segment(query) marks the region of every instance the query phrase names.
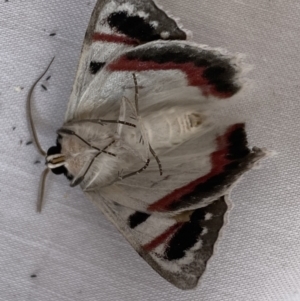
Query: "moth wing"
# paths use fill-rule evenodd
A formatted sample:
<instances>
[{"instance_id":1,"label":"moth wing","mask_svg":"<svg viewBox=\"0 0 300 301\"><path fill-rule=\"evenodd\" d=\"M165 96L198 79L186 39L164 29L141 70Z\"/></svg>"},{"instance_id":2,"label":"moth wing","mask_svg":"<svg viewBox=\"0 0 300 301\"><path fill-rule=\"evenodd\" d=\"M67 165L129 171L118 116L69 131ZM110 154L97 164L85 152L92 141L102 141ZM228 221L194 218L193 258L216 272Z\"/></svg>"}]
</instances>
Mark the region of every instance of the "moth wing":
<instances>
[{"instance_id":1,"label":"moth wing","mask_svg":"<svg viewBox=\"0 0 300 301\"><path fill-rule=\"evenodd\" d=\"M244 124L235 124L228 127L223 133L218 135L217 132L209 132L205 134L197 139L193 139L181 144L178 148L159 156L163 170L163 175L159 176L159 171L155 160L152 160L152 164L144 171L121 181L117 181L111 185L101 188L101 194L106 199L136 210L149 213L160 213L166 215L173 215L186 210L191 210L206 206L223 195L229 193L233 186L244 173L251 168L262 158L266 155L265 150L257 148L249 149L247 145L246 135L244 129Z\"/></svg>"},{"instance_id":2,"label":"moth wing","mask_svg":"<svg viewBox=\"0 0 300 301\"><path fill-rule=\"evenodd\" d=\"M130 100L135 100L135 88L132 73L136 73L139 89L139 96L138 101L141 118L149 121L147 126L153 137L154 142L161 133L169 131L171 136L172 126L167 129L156 127L166 117L162 112L172 111L176 112L182 110L183 114L197 113L200 117L200 129L197 133L179 141L176 145L162 146L158 148L157 154L161 162L164 175L160 178L157 164L153 159L147 169L139 174L102 188L102 195L111 200L139 211L150 212L163 212L171 214L184 210L205 206L227 192L243 173L252 167L255 162L265 155L264 151L256 148L252 150L248 148L244 124L236 123L225 119L218 111L222 106L221 102L237 93L241 87L239 77L241 69L236 57L225 54L220 51L182 41L154 41L137 47L122 54L110 62L101 70L90 84L88 90L82 97L74 114L74 119L89 118L101 118L118 119L121 100L124 95ZM193 196L196 191L201 191L201 197ZM151 120L150 114L160 118ZM137 170L142 166L135 166ZM164 140L169 140L167 135Z\"/></svg>"},{"instance_id":3,"label":"moth wing","mask_svg":"<svg viewBox=\"0 0 300 301\"><path fill-rule=\"evenodd\" d=\"M88 116L109 117L117 118L122 97L126 97L130 100L134 100L135 87L132 73L136 74L139 91L139 105L141 112L147 110L152 106L175 105L189 105L193 103L211 105L218 105L218 100L230 98L241 89L240 75L242 70L239 57L228 54L222 50L210 48L204 45L198 45L185 41L164 41L160 40L146 43L124 52L112 58L93 78L80 96L76 101L70 101L66 121L83 119Z\"/></svg>"},{"instance_id":4,"label":"moth wing","mask_svg":"<svg viewBox=\"0 0 300 301\"><path fill-rule=\"evenodd\" d=\"M209 205L202 208L180 214L174 218L165 217L136 211L105 199L101 195L101 191L86 192L87 195L116 227L139 254L152 268L168 281L181 289L193 289L197 284L199 279L205 270L208 259L212 256L215 242L224 223L224 217L228 207L224 196L220 198Z\"/></svg>"},{"instance_id":5,"label":"moth wing","mask_svg":"<svg viewBox=\"0 0 300 301\"><path fill-rule=\"evenodd\" d=\"M98 72L113 58L118 56L123 52L133 48L141 44L159 39L174 40L186 40L186 33L178 27L177 23L164 12L156 6L152 0L122 0L98 0L93 11L85 36L81 52L78 68L68 106L65 119L69 120L73 119L73 115L79 101Z\"/></svg>"}]
</instances>

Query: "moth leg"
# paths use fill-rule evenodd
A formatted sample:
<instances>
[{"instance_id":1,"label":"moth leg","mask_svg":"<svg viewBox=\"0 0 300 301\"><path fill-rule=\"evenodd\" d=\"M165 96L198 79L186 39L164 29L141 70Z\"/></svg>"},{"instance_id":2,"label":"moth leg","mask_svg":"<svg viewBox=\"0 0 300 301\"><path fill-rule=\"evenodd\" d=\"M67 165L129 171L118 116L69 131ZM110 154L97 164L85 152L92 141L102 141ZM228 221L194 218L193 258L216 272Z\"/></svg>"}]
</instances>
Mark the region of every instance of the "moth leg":
<instances>
[{"instance_id":1,"label":"moth leg","mask_svg":"<svg viewBox=\"0 0 300 301\"><path fill-rule=\"evenodd\" d=\"M81 119L83 120L72 121L66 124L67 125L71 125L81 123L87 123L85 122L96 123L101 125L105 125L105 123L116 123L133 127L135 127L137 126L132 123L120 120L115 120L97 119Z\"/></svg>"},{"instance_id":2,"label":"moth leg","mask_svg":"<svg viewBox=\"0 0 300 301\"><path fill-rule=\"evenodd\" d=\"M78 177L70 183L71 188L72 187L76 186L82 182L88 171L92 165L93 163L100 154L105 152L106 149L112 145L115 141L114 139L111 143L110 143L105 147L102 150L98 151L92 159L82 175ZM92 183L90 183L86 186L88 186ZM81 173L80 171L79 175Z\"/></svg>"},{"instance_id":3,"label":"moth leg","mask_svg":"<svg viewBox=\"0 0 300 301\"><path fill-rule=\"evenodd\" d=\"M160 161L158 157L153 149L149 143L149 149L152 155L155 159L158 165L160 174L161 175L163 174L162 170L162 166Z\"/></svg>"},{"instance_id":4,"label":"moth leg","mask_svg":"<svg viewBox=\"0 0 300 301\"><path fill-rule=\"evenodd\" d=\"M119 176L118 176L120 180L125 179L123 178L127 178L129 177L140 173L146 169L149 165L150 161L150 159L148 158L144 166L138 170L134 172L132 172L126 175L122 176L119 173Z\"/></svg>"},{"instance_id":5,"label":"moth leg","mask_svg":"<svg viewBox=\"0 0 300 301\"><path fill-rule=\"evenodd\" d=\"M110 155L116 157L116 154L110 153L112 152L105 151L106 147L102 150L95 146L94 146L88 142L80 136L73 131L68 129L62 128L57 131L57 134L64 134L71 135L75 136L83 142L90 147L94 149Z\"/></svg>"},{"instance_id":6,"label":"moth leg","mask_svg":"<svg viewBox=\"0 0 300 301\"><path fill-rule=\"evenodd\" d=\"M147 132L143 124L141 116L139 114L138 98L139 96L137 79L135 73L132 73L134 84L135 89L135 93L134 100L135 98L134 107L133 104L128 100L126 101L128 101L132 111L133 111L135 116L134 116L139 124L139 128L141 133L140 141L139 142L148 146L150 145L148 137ZM149 154L147 154L147 157L149 157Z\"/></svg>"},{"instance_id":7,"label":"moth leg","mask_svg":"<svg viewBox=\"0 0 300 301\"><path fill-rule=\"evenodd\" d=\"M130 109L132 114L134 115L130 117L131 119L138 120L139 116L137 111L135 107L132 103L127 97L123 96L122 100L124 104L124 108L126 104L127 104Z\"/></svg>"},{"instance_id":8,"label":"moth leg","mask_svg":"<svg viewBox=\"0 0 300 301\"><path fill-rule=\"evenodd\" d=\"M135 73L132 74L133 78L135 87L135 106L137 114L137 116L139 112L138 101L138 97L139 93L138 92L138 88L137 79Z\"/></svg>"},{"instance_id":9,"label":"moth leg","mask_svg":"<svg viewBox=\"0 0 300 301\"><path fill-rule=\"evenodd\" d=\"M123 172L119 172L118 174L118 178L121 180L128 177L132 176L136 174L138 174L145 170L149 165L150 161L150 158L148 158L144 161L146 161L143 167L136 171L130 173L123 176L120 174ZM141 160L144 160L140 154L133 148L125 142L121 140L120 140L116 142L119 143L121 143L122 148L126 149L126 150L131 152L132 154L136 155L136 156L141 158Z\"/></svg>"},{"instance_id":10,"label":"moth leg","mask_svg":"<svg viewBox=\"0 0 300 301\"><path fill-rule=\"evenodd\" d=\"M123 96L121 100L121 103L119 116L119 120L125 120L126 110L126 104L129 105L130 110L134 113L134 109L132 105L128 99L124 96ZM119 122L117 129L117 133L120 137L122 132L123 126L124 125L130 125L133 123L126 122L126 124L123 122ZM136 127L136 125L133 126Z\"/></svg>"},{"instance_id":11,"label":"moth leg","mask_svg":"<svg viewBox=\"0 0 300 301\"><path fill-rule=\"evenodd\" d=\"M149 139L148 141L148 136L144 127L144 126L141 121L141 118L139 118L140 124L140 128L142 135L140 140L143 144L147 144L149 148L150 152L155 159L158 165L159 169L160 175L162 175L162 166L160 161L158 157L153 149L150 144ZM135 86L135 109L138 117L139 112L138 103L138 97L139 93L138 92L138 88L137 79L135 73L132 74ZM146 138L146 139L144 138L145 136Z\"/></svg>"}]
</instances>

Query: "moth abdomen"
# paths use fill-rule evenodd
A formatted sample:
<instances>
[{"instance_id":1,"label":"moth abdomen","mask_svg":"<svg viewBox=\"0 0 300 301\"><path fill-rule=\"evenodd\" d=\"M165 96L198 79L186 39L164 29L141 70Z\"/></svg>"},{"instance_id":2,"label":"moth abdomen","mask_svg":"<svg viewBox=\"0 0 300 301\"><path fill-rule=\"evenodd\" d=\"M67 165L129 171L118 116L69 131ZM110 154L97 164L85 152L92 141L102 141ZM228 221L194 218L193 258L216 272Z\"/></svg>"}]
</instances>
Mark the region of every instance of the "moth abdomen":
<instances>
[{"instance_id":1,"label":"moth abdomen","mask_svg":"<svg viewBox=\"0 0 300 301\"><path fill-rule=\"evenodd\" d=\"M183 143L191 138L196 135L201 135L201 133L205 127L206 123L206 119L205 115L201 112L196 110L192 110L188 108L180 108L174 107L150 114L150 115L144 118L145 126L148 132L151 145L156 149L169 148L179 144Z\"/></svg>"}]
</instances>

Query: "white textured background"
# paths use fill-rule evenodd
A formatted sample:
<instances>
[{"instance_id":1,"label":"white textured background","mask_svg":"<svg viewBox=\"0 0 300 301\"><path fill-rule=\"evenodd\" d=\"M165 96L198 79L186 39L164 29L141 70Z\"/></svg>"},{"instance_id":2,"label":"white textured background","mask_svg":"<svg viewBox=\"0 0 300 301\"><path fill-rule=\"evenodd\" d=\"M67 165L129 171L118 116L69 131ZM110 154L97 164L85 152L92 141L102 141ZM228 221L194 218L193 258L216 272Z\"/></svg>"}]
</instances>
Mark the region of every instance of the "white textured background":
<instances>
[{"instance_id":1,"label":"white textured background","mask_svg":"<svg viewBox=\"0 0 300 301\"><path fill-rule=\"evenodd\" d=\"M196 290L184 292L174 288L153 271L133 250L113 227L84 197L78 188L71 189L65 177L50 177L47 183L46 204L41 215L34 212L38 185L43 166L43 160L36 152L33 145L25 145L31 138L27 127L25 111L25 99L31 85L44 69L52 57L57 57L49 72L52 76L49 81L41 81L49 89L45 92L39 84L36 90L34 114L41 142L45 149L54 144L56 130L62 123L75 72L83 38L95 0L1 0L0 7L0 163L0 301L14 301L141 300L161 300L264 301L300 300L300 214L299 181L300 137L299 133L300 63L300 0L161 0L160 4L175 16L180 17L184 27L193 31L195 41L212 46L226 48L231 52L238 52L247 54L247 62L255 66L248 76L251 80L243 99L232 114L244 114L247 120L250 143L277 151L277 156L263 162L262 168L248 173L234 191L232 198L235 206L230 215L230 224L226 227L215 256L210 261L209 267ZM20 92L16 91L16 87L25 87ZM42 164L33 164L37 160L41 160Z\"/></svg>"}]
</instances>

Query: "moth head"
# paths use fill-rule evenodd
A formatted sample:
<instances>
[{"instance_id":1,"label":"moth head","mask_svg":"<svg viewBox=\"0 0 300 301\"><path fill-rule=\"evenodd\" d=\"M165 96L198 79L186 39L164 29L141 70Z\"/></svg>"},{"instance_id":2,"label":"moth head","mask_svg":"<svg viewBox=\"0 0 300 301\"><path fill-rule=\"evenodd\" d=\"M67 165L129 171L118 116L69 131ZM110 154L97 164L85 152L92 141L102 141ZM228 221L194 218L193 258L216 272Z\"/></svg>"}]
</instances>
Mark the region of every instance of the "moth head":
<instances>
[{"instance_id":1,"label":"moth head","mask_svg":"<svg viewBox=\"0 0 300 301\"><path fill-rule=\"evenodd\" d=\"M46 166L55 174L67 174L67 170L65 166L66 160L65 161L65 157L62 153L61 155L61 146L59 142L58 141L56 146L54 146L50 147L47 152L47 154L45 158L46 162Z\"/></svg>"},{"instance_id":2,"label":"moth head","mask_svg":"<svg viewBox=\"0 0 300 301\"><path fill-rule=\"evenodd\" d=\"M56 141L56 145L49 148L46 155L45 156L45 164L49 170L51 170L54 174L58 175L62 174L66 176L68 180L72 180L74 178L71 174L68 169L67 158L63 151L62 150L62 140L63 138L59 133Z\"/></svg>"}]
</instances>

